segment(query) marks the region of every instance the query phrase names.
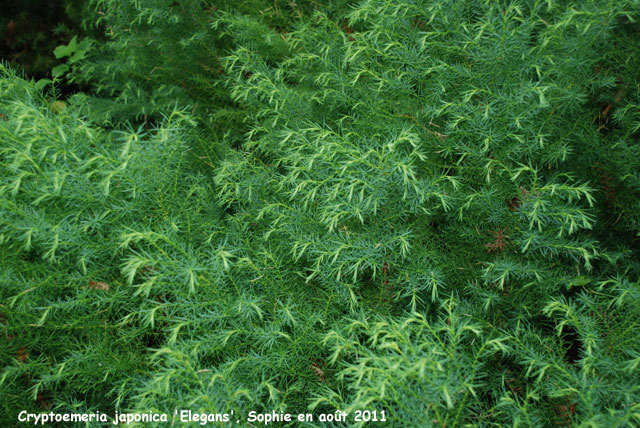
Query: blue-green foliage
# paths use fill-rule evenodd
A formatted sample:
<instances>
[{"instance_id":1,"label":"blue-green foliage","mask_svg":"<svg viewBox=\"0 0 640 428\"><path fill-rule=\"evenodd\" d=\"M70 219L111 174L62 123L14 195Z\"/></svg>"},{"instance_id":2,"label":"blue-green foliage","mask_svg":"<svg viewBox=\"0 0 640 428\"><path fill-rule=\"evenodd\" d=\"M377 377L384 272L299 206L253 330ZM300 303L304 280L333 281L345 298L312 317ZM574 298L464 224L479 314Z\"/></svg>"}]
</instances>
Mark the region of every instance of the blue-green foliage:
<instances>
[{"instance_id":1,"label":"blue-green foliage","mask_svg":"<svg viewBox=\"0 0 640 428\"><path fill-rule=\"evenodd\" d=\"M69 78L94 83L95 91L64 102L44 98L34 86L3 69L0 84L0 207L1 317L6 345L0 352L3 413L11 417L28 402L33 409L167 412L182 408L211 413L235 412L241 419L250 411L351 412L347 425L366 426L353 420L355 410L384 410L390 426L566 426L619 427L639 424L640 294L638 257L639 107L638 2L472 1L365 0L357 4L217 5L201 2L93 2L112 41L75 63Z\"/></svg>"}]
</instances>

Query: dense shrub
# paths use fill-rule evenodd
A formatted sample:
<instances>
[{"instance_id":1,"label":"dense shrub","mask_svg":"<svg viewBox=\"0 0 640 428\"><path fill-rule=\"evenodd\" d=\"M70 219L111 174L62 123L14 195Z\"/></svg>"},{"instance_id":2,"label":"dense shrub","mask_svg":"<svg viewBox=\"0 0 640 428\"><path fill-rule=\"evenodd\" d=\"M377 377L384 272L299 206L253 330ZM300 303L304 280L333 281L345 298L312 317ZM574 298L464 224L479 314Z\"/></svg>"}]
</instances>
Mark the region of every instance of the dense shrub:
<instances>
[{"instance_id":1,"label":"dense shrub","mask_svg":"<svg viewBox=\"0 0 640 428\"><path fill-rule=\"evenodd\" d=\"M602 56L619 29L634 19L633 4L619 4L614 8L596 3L511 5L372 1L363 3L349 15L349 32L321 14L290 36L291 58L273 67L257 52L241 47L226 59L234 98L258 109L244 151L226 159L216 173L224 201L243 217L264 223L269 242L289 242L287 250L300 264L299 270L314 288L333 289L342 304L377 312L384 299L395 301L388 310L395 314L399 308L428 310L451 294L469 303L466 316L480 321L489 331L487 338L464 350L480 369L488 343L498 340L508 346L489 364L474 405L469 402L457 366L465 357L453 356L446 369L460 396L457 409L453 397L440 396L440 401L456 411L433 418L440 423L481 423L478 414L501 415L496 408L506 409L503 424L552 420L562 405L571 409L570 419L612 425L628 422L634 402L627 393L635 386L613 387L626 378L625 366L637 352L638 341L625 342L627 360L612 342L605 346L607 316L618 301L627 327L637 322L633 300L638 286L618 275L637 275L633 254L637 246L637 216L625 219L625 235L599 242L612 226L604 219L629 208L615 196L622 191L628 203L637 204L637 173L627 170L630 159L638 159L637 132L628 128L604 135L592 118L607 113L593 108L590 98L623 104L624 94L608 100L605 93L624 91L615 71L621 58L603 67ZM405 379L382 367L412 367L412 361L393 362L380 355L369 363L345 363L343 374L354 373L354 407L381 401L397 411L398 421L415 427L404 412L414 409L402 393L385 401L382 373L389 373L389 384L406 385ZM604 160L598 155L606 144L619 146L627 161L609 159L608 168L622 168L630 173L617 179L616 195L610 183L590 184ZM384 331L379 334L410 347L400 354L418 355L422 342ZM429 380L441 391L448 384L429 376ZM376 325L364 329L375 345ZM596 204L602 212L609 199L608 212L597 217ZM424 405L434 407L437 400L431 395ZM638 61L620 50L623 61ZM370 389L362 383L363 376L374 382ZM609 392L597 398L591 395L594 390Z\"/></svg>"},{"instance_id":2,"label":"dense shrub","mask_svg":"<svg viewBox=\"0 0 640 428\"><path fill-rule=\"evenodd\" d=\"M146 121L154 119L177 103L189 106L208 127L219 131L222 124L236 124L242 120L244 113L233 104L226 89L222 87L220 78L224 73L220 59L235 40L262 52L274 61L281 60L286 53L283 36L297 21L310 14L317 5L313 2L251 0L242 2L228 1L192 0L176 2L171 0L128 2L93 0L89 3L93 14L84 21L87 28L92 23L105 31L106 42L94 41L92 50L88 54L89 60L74 68L68 77L72 82L91 85L94 89L93 97L88 100L82 96L78 102L96 121L115 122L125 120ZM217 17L231 15L239 17L231 27L220 27Z\"/></svg>"},{"instance_id":3,"label":"dense shrub","mask_svg":"<svg viewBox=\"0 0 640 428\"><path fill-rule=\"evenodd\" d=\"M130 2L95 1L93 5L110 40L73 66L68 79L95 85L93 93L75 95L67 104L44 96L30 83L3 68L0 83L0 255L2 270L2 413L11 420L28 404L33 410L173 412L177 407L212 413L261 411L314 412L385 410L389 426L632 426L640 422L638 367L640 361L638 256L640 92L638 86L639 2L517 2L368 0L355 4L276 3Z\"/></svg>"}]
</instances>

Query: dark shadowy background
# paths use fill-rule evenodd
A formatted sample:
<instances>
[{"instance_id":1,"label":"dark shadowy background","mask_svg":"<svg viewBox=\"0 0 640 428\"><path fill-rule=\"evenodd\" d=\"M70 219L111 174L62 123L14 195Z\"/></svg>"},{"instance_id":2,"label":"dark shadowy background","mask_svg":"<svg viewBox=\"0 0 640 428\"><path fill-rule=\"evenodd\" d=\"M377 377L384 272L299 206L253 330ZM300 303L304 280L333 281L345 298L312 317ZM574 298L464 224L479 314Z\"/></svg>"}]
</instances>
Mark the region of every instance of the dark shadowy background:
<instances>
[{"instance_id":1,"label":"dark shadowy background","mask_svg":"<svg viewBox=\"0 0 640 428\"><path fill-rule=\"evenodd\" d=\"M37 79L49 77L52 68L63 61L56 59L52 52L56 46L67 43L75 35L84 33L81 28L82 10L87 1L71 0L0 0L0 58L10 63L16 68L25 73L27 77Z\"/></svg>"}]
</instances>

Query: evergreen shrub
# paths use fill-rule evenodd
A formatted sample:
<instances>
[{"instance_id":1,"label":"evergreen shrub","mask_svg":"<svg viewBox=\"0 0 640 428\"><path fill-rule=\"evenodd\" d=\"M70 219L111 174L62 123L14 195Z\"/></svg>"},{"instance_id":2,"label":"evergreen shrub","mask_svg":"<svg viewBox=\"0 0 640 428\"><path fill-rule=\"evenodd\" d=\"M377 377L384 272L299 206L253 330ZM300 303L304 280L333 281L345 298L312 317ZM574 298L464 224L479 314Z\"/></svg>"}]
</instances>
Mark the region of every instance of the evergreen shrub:
<instances>
[{"instance_id":1,"label":"evergreen shrub","mask_svg":"<svg viewBox=\"0 0 640 428\"><path fill-rule=\"evenodd\" d=\"M9 422L21 411L92 412L234 412L243 420L250 411L326 414L340 409L350 413L347 423L313 422L307 426L372 426L352 419L357 410L385 411L386 424L393 427L524 426L626 427L640 424L640 302L639 257L640 2L367 0L353 3L150 1L122 2L97 0L92 3L110 40L73 66L68 78L93 85L93 92L58 101L3 67L0 81L0 229L2 364L0 403Z\"/></svg>"}]
</instances>

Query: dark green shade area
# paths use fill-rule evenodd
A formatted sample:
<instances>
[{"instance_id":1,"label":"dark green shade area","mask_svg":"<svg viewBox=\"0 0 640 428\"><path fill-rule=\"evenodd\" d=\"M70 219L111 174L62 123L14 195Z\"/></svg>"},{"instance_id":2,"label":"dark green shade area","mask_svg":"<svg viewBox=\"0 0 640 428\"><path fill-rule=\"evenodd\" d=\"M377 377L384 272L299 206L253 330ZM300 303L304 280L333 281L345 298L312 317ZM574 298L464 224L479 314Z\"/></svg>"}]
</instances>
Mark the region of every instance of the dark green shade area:
<instances>
[{"instance_id":1,"label":"dark green shade area","mask_svg":"<svg viewBox=\"0 0 640 428\"><path fill-rule=\"evenodd\" d=\"M58 64L52 53L53 49L60 44L68 42L75 33L79 31L82 18L82 7L86 2L78 0L51 1L31 0L18 1L13 0L1 0L0 5L0 58L11 63L15 67L20 68L28 77L43 78L48 77L52 67Z\"/></svg>"}]
</instances>

